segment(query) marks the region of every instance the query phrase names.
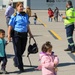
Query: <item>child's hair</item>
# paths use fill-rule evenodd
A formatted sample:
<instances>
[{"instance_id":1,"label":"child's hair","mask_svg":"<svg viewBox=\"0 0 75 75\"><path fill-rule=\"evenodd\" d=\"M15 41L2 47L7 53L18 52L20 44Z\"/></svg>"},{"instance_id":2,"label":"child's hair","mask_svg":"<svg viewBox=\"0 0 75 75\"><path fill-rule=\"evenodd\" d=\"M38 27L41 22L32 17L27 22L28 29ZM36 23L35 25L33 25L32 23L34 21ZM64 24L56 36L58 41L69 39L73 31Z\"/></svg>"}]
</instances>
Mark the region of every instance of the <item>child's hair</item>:
<instances>
[{"instance_id":1,"label":"child's hair","mask_svg":"<svg viewBox=\"0 0 75 75\"><path fill-rule=\"evenodd\" d=\"M41 48L42 52L47 52L49 48L52 48L51 42L47 41L46 43L42 45L42 50Z\"/></svg>"},{"instance_id":2,"label":"child's hair","mask_svg":"<svg viewBox=\"0 0 75 75\"><path fill-rule=\"evenodd\" d=\"M0 33L4 33L6 32L2 29L0 29Z\"/></svg>"},{"instance_id":3,"label":"child's hair","mask_svg":"<svg viewBox=\"0 0 75 75\"><path fill-rule=\"evenodd\" d=\"M60 16L63 16L63 14L60 14Z\"/></svg>"},{"instance_id":4,"label":"child's hair","mask_svg":"<svg viewBox=\"0 0 75 75\"><path fill-rule=\"evenodd\" d=\"M51 10L51 8L48 8L48 10Z\"/></svg>"}]
</instances>

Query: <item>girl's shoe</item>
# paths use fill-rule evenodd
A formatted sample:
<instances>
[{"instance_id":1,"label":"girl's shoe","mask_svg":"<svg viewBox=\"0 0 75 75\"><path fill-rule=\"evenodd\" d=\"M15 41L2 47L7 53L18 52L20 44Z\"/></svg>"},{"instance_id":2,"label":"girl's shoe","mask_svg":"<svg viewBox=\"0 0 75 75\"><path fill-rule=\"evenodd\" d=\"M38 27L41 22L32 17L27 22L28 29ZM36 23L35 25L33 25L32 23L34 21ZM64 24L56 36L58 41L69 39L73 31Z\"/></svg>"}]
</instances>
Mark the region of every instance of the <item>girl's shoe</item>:
<instances>
[{"instance_id":1,"label":"girl's shoe","mask_svg":"<svg viewBox=\"0 0 75 75\"><path fill-rule=\"evenodd\" d=\"M42 66L40 65L36 68L34 69L36 70L42 70Z\"/></svg>"}]
</instances>

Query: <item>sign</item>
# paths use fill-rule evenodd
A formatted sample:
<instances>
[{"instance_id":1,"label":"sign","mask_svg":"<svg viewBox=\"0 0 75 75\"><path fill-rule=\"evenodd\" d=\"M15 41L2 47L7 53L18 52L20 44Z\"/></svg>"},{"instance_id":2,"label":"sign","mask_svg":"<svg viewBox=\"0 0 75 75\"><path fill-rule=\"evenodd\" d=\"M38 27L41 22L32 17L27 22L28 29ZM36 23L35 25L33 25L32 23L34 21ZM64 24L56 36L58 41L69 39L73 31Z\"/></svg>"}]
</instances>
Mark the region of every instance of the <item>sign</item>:
<instances>
[{"instance_id":1,"label":"sign","mask_svg":"<svg viewBox=\"0 0 75 75\"><path fill-rule=\"evenodd\" d=\"M46 2L55 2L55 0L46 0Z\"/></svg>"}]
</instances>

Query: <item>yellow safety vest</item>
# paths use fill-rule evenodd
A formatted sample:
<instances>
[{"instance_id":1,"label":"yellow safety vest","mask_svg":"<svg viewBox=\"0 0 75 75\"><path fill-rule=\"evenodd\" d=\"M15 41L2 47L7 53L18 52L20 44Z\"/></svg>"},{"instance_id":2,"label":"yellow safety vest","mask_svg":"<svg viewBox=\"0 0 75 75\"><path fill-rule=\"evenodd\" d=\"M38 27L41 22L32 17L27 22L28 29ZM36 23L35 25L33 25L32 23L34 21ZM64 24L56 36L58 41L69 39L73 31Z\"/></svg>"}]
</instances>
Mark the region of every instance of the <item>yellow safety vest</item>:
<instances>
[{"instance_id":1,"label":"yellow safety vest","mask_svg":"<svg viewBox=\"0 0 75 75\"><path fill-rule=\"evenodd\" d=\"M68 8L70 9L66 9L66 19L64 19L64 25L67 26L68 26L74 23L75 21L75 9L73 8Z\"/></svg>"}]
</instances>

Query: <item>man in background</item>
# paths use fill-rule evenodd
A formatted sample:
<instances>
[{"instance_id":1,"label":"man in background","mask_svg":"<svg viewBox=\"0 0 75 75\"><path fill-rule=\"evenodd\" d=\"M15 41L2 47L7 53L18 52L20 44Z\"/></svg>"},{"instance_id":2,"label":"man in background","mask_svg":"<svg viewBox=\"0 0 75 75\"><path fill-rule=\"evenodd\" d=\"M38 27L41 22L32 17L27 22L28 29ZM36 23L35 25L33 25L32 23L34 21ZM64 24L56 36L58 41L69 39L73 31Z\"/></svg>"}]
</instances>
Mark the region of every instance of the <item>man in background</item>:
<instances>
[{"instance_id":1,"label":"man in background","mask_svg":"<svg viewBox=\"0 0 75 75\"><path fill-rule=\"evenodd\" d=\"M10 4L9 2L9 5L6 10L5 13L6 21L8 27L8 24L12 14L14 13L14 9L11 2Z\"/></svg>"}]
</instances>

